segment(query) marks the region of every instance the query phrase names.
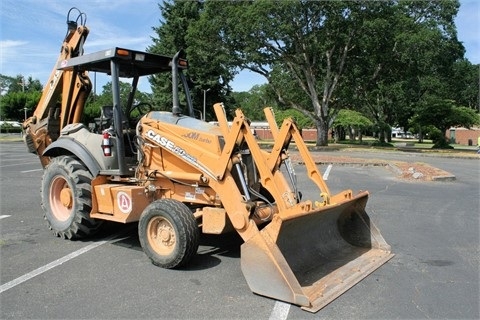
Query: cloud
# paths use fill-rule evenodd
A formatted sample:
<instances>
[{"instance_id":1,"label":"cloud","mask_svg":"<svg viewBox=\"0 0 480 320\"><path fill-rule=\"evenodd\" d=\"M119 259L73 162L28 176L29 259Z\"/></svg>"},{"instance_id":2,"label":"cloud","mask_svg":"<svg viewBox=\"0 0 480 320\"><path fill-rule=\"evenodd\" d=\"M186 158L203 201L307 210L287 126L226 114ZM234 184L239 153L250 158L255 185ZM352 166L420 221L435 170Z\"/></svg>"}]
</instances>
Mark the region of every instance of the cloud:
<instances>
[{"instance_id":1,"label":"cloud","mask_svg":"<svg viewBox=\"0 0 480 320\"><path fill-rule=\"evenodd\" d=\"M10 68L11 64L16 62L18 63L22 61L22 52L25 52L28 48L28 41L20 40L0 40L0 50L1 72L6 74L6 70Z\"/></svg>"},{"instance_id":2,"label":"cloud","mask_svg":"<svg viewBox=\"0 0 480 320\"><path fill-rule=\"evenodd\" d=\"M63 38L67 29L66 21L68 12L73 5L68 1L1 0L0 21L1 26L0 57L0 73L9 76L15 76L20 74L38 79L43 83L48 80L49 75L58 57ZM86 23L90 31L88 38L85 44L85 53L90 53L117 46L139 50L143 50L151 44L152 27L159 24L158 19L160 13L156 1L146 0L131 1L127 0L108 1L102 0L84 0L78 6L79 11L86 13ZM70 16L70 20L76 20L78 14L74 9Z\"/></svg>"},{"instance_id":3,"label":"cloud","mask_svg":"<svg viewBox=\"0 0 480 320\"><path fill-rule=\"evenodd\" d=\"M14 48L21 46L28 44L28 42L27 41L13 40L0 40L0 48L2 51L3 54L6 50L16 49Z\"/></svg>"}]
</instances>

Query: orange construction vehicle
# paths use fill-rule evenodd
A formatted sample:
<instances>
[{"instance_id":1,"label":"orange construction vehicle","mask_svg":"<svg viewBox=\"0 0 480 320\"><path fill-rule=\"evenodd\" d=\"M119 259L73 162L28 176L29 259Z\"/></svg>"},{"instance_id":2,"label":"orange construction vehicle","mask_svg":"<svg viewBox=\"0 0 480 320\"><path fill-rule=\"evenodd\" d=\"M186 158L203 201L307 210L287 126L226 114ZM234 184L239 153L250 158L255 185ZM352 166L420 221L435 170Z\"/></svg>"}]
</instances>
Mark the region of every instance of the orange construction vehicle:
<instances>
[{"instance_id":1,"label":"orange construction vehicle","mask_svg":"<svg viewBox=\"0 0 480 320\"><path fill-rule=\"evenodd\" d=\"M383 264L393 256L388 245L365 211L369 192L354 194L350 189L332 195L292 119L285 119L280 127L276 125L272 110L267 107L264 111L274 137L270 151L260 148L242 111L236 110L234 118L228 121L222 103L214 104L218 126L195 118L184 71L189 63L178 54L170 57L116 47L90 54L83 54L83 45L88 34L82 12L75 21L68 21L68 31L60 51L60 55L33 116L24 122L25 140L30 151L38 155L44 168L41 197L45 218L54 234L62 238L73 239L87 236L95 232L103 220L121 223L138 222L139 240L144 251L154 264L166 268L184 267L196 253L201 233L214 234L236 231L245 242L241 247L241 267L249 287L255 293L298 305L314 313L340 295ZM134 99L139 78L164 72L172 74L172 112L155 111L155 107ZM97 128L91 131L81 121L84 105L92 86L87 72L103 73L111 76L112 104L102 108ZM302 200L288 151L293 142L305 164L308 177L318 192L318 200ZM131 91L126 105L120 104L119 79L131 79ZM180 106L180 87L186 98L186 107Z\"/></svg>"}]
</instances>

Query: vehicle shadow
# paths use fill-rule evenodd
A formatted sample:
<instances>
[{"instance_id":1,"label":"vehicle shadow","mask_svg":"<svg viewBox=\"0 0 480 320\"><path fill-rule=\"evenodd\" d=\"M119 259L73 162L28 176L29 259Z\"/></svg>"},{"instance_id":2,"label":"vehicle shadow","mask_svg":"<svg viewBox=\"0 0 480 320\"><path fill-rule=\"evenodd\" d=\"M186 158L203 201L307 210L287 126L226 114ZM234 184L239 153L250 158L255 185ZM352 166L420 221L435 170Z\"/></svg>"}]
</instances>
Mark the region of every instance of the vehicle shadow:
<instances>
[{"instance_id":1,"label":"vehicle shadow","mask_svg":"<svg viewBox=\"0 0 480 320\"><path fill-rule=\"evenodd\" d=\"M183 271L189 271L202 270L212 268L221 263L220 257L240 258L240 247L243 241L239 235L234 232L217 235L205 234L201 234L197 254L186 267L179 268ZM111 238L111 244L114 245L143 252L138 235L138 223L120 224L106 221L102 225L98 233L88 239L90 241L100 241Z\"/></svg>"}]
</instances>

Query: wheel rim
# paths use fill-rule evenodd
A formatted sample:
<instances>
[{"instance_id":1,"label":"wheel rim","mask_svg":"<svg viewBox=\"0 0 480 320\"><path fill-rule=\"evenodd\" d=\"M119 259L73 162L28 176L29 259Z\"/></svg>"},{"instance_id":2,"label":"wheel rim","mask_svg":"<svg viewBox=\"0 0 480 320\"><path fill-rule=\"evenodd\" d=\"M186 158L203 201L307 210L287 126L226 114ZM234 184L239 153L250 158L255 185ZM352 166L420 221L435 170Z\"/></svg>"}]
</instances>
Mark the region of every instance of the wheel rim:
<instances>
[{"instance_id":1,"label":"wheel rim","mask_svg":"<svg viewBox=\"0 0 480 320\"><path fill-rule=\"evenodd\" d=\"M66 180L62 176L58 176L53 179L50 187L49 200L51 211L53 215L57 220L62 221L66 221L71 215L72 208L73 204L73 198L72 191L69 186Z\"/></svg>"},{"instance_id":2,"label":"wheel rim","mask_svg":"<svg viewBox=\"0 0 480 320\"><path fill-rule=\"evenodd\" d=\"M162 217L153 217L149 222L147 226L147 235L148 241L154 250L160 255L169 255L174 251L176 242L176 237L174 228L172 224L166 219Z\"/></svg>"}]
</instances>

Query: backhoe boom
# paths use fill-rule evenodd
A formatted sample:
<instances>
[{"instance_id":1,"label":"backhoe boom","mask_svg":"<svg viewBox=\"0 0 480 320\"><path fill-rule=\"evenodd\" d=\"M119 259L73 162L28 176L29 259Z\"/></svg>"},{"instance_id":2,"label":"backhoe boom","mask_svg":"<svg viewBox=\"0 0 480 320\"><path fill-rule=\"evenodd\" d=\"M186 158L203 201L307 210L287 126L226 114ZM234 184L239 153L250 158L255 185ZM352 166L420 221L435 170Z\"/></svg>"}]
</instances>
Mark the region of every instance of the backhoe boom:
<instances>
[{"instance_id":1,"label":"backhoe boom","mask_svg":"<svg viewBox=\"0 0 480 320\"><path fill-rule=\"evenodd\" d=\"M56 66L60 62L83 54L83 46L90 30L83 24L86 22L85 13L80 13L75 21L69 21L69 16L73 9L79 10L73 7L69 12L67 19L68 29L60 50L60 54L47 82L43 90L42 95L32 117L26 119L23 124L23 128L25 132L25 140L30 152L37 154L40 158L43 168L49 163L50 159L42 155L44 150L54 141L58 138L61 129L70 123L76 123L80 121L85 103L85 101L89 94L92 86L87 72L80 72L76 70L57 70ZM80 19L80 25L77 24Z\"/></svg>"}]
</instances>

